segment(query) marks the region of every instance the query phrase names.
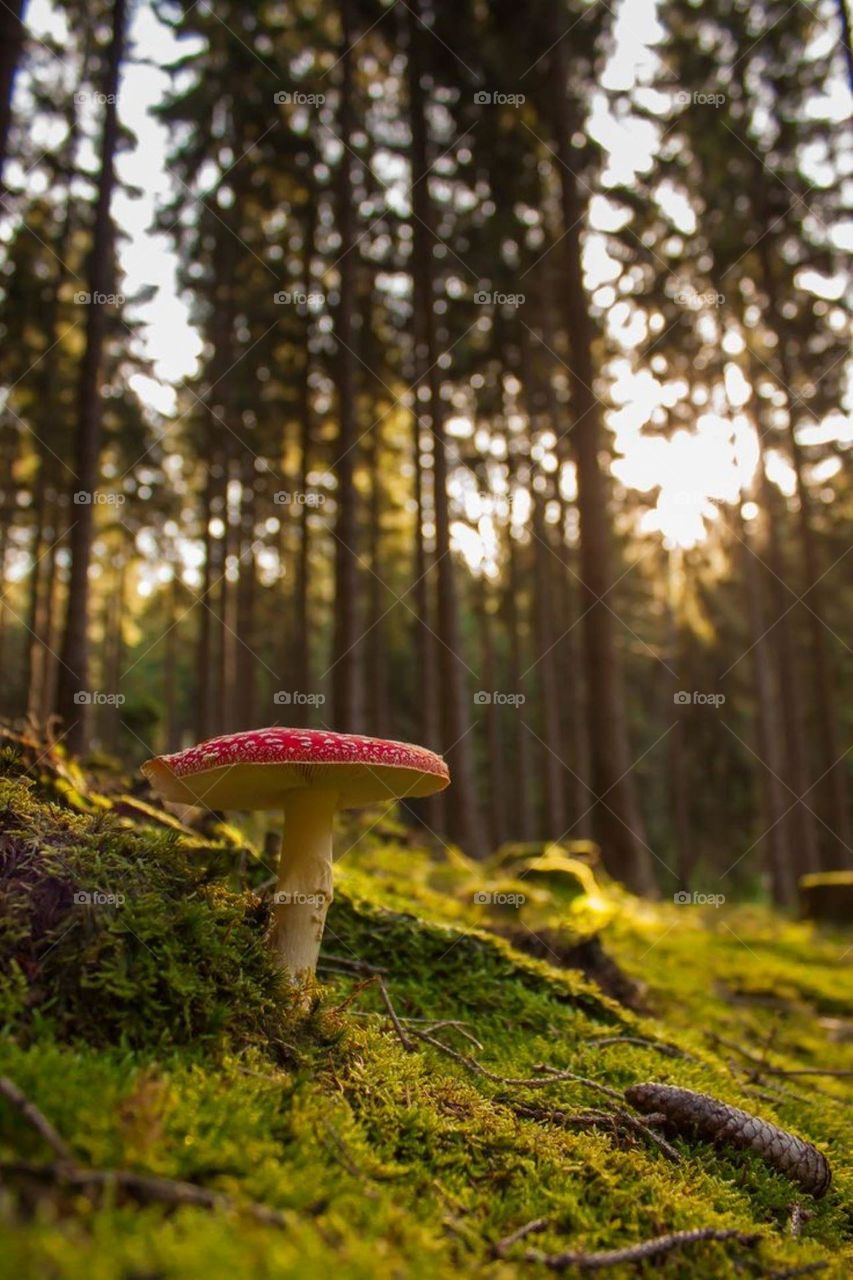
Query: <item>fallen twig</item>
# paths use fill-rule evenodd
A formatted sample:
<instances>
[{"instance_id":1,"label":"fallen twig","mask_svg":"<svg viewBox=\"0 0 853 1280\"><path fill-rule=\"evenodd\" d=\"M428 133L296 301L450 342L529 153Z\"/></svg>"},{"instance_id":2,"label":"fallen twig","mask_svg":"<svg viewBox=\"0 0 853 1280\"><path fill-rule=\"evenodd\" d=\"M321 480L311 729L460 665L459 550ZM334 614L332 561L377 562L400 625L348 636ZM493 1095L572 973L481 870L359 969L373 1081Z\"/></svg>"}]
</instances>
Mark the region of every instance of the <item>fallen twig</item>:
<instances>
[{"instance_id":1,"label":"fallen twig","mask_svg":"<svg viewBox=\"0 0 853 1280\"><path fill-rule=\"evenodd\" d=\"M0 1094L17 1109L24 1119L34 1128L62 1162L73 1163L75 1158L71 1149L47 1118L43 1114L9 1078L0 1076Z\"/></svg>"},{"instance_id":2,"label":"fallen twig","mask_svg":"<svg viewBox=\"0 0 853 1280\"><path fill-rule=\"evenodd\" d=\"M328 953L322 953L318 960L317 967L330 967L335 964L348 969L368 973L386 974L387 970L370 964L360 959L347 957Z\"/></svg>"},{"instance_id":3,"label":"fallen twig","mask_svg":"<svg viewBox=\"0 0 853 1280\"><path fill-rule=\"evenodd\" d=\"M669 1042L651 1040L643 1037L631 1036L608 1036L591 1037L589 1043L598 1047L629 1044L652 1048L669 1057L678 1058L694 1062L699 1060L679 1047Z\"/></svg>"},{"instance_id":4,"label":"fallen twig","mask_svg":"<svg viewBox=\"0 0 853 1280\"><path fill-rule=\"evenodd\" d=\"M191 1183L116 1169L87 1169L63 1163L37 1165L20 1162L2 1162L0 1172L51 1182L83 1192L102 1192L114 1188L142 1203L160 1203L176 1207L193 1206L224 1212L244 1213L265 1224L283 1227L287 1225L287 1217L283 1212L252 1202L243 1204L222 1193L212 1191Z\"/></svg>"},{"instance_id":5,"label":"fallen twig","mask_svg":"<svg viewBox=\"0 0 853 1280\"><path fill-rule=\"evenodd\" d=\"M409 1034L427 1043L475 1073L497 1084L516 1087L541 1088L560 1081L572 1081L622 1101L622 1095L616 1090L568 1071L551 1068L541 1067L545 1075L528 1078L515 1078L502 1076L482 1066L477 1060L466 1054L452 1048L425 1031L409 1026Z\"/></svg>"},{"instance_id":6,"label":"fallen twig","mask_svg":"<svg viewBox=\"0 0 853 1280\"><path fill-rule=\"evenodd\" d=\"M12 1104L51 1148L58 1159L55 1163L43 1165L12 1161L0 1163L0 1172L6 1175L28 1177L83 1191L104 1191L113 1187L142 1203L155 1202L176 1206L191 1205L222 1211L243 1212L260 1222L281 1227L287 1225L287 1218L280 1211L252 1202L242 1204L223 1193L212 1191L192 1183L118 1169L86 1169L77 1163L70 1147L43 1114L8 1077L0 1077L0 1094Z\"/></svg>"},{"instance_id":7,"label":"fallen twig","mask_svg":"<svg viewBox=\"0 0 853 1280\"><path fill-rule=\"evenodd\" d=\"M609 1129L618 1137L626 1132L642 1138L657 1148L674 1164L680 1163L681 1155L660 1135L650 1125L657 1117L646 1117L645 1123L625 1110L617 1108L610 1111L592 1111L572 1114L559 1109L543 1108L528 1104L514 1104L512 1110L522 1118L539 1120L566 1128L590 1128Z\"/></svg>"},{"instance_id":8,"label":"fallen twig","mask_svg":"<svg viewBox=\"0 0 853 1280\"><path fill-rule=\"evenodd\" d=\"M493 1257L500 1258L504 1257L510 1248L516 1243L530 1235L545 1230L549 1224L547 1218L540 1217L525 1224L499 1241L493 1244L490 1251Z\"/></svg>"},{"instance_id":9,"label":"fallen twig","mask_svg":"<svg viewBox=\"0 0 853 1280\"><path fill-rule=\"evenodd\" d=\"M408 1052L413 1051L415 1047L403 1027L395 1009L386 985L380 976L376 974L381 996L395 1031L404 1049Z\"/></svg>"},{"instance_id":10,"label":"fallen twig","mask_svg":"<svg viewBox=\"0 0 853 1280\"><path fill-rule=\"evenodd\" d=\"M853 1078L853 1070L838 1070L813 1068L793 1069L774 1067L768 1064L764 1058L758 1057L735 1042L722 1037L715 1033L711 1033L708 1037L711 1041L736 1052L748 1062L755 1066L758 1074L766 1074L785 1077L804 1077L814 1076L836 1078Z\"/></svg>"},{"instance_id":11,"label":"fallen twig","mask_svg":"<svg viewBox=\"0 0 853 1280\"><path fill-rule=\"evenodd\" d=\"M625 1263L639 1262L651 1258L656 1258L680 1248L697 1242L735 1240L742 1245L753 1246L762 1239L761 1233L743 1233L735 1229L700 1228L656 1237L621 1249L589 1253L570 1251L558 1254L548 1255L536 1250L526 1251L524 1260L541 1264L552 1270L561 1271L573 1267L583 1270L598 1270Z\"/></svg>"}]
</instances>

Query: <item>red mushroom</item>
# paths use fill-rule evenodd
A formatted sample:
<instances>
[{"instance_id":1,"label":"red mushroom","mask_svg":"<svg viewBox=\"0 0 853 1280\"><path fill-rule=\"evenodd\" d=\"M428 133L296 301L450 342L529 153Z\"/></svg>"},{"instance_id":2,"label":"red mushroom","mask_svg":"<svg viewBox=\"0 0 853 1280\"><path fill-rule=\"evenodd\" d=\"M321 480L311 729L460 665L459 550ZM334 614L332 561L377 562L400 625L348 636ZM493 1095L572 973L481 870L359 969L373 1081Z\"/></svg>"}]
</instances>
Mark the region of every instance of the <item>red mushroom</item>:
<instances>
[{"instance_id":1,"label":"red mushroom","mask_svg":"<svg viewBox=\"0 0 853 1280\"><path fill-rule=\"evenodd\" d=\"M179 753L155 758L142 765L143 772L165 800L217 809L284 810L284 824L272 940L281 962L295 980L314 973L328 909L333 897L332 832L334 814L339 810L407 797L425 797L444 789L450 781L447 765L440 756L412 744L317 730L269 728L215 738Z\"/></svg>"}]
</instances>

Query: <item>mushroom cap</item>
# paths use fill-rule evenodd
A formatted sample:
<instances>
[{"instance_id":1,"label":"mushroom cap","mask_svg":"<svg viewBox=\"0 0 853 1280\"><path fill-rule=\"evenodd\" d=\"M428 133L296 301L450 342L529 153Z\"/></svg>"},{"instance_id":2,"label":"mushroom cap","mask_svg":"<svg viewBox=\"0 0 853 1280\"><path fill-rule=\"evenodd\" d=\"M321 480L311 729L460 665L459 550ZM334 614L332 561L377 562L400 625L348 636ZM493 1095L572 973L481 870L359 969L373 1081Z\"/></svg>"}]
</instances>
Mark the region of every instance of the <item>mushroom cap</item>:
<instances>
[{"instance_id":1,"label":"mushroom cap","mask_svg":"<svg viewBox=\"0 0 853 1280\"><path fill-rule=\"evenodd\" d=\"M217 737L183 751L151 759L141 766L144 774L164 799L191 805L248 810L282 808L288 791L311 789L337 791L339 796L338 808L351 808L399 798L428 796L444 789L450 781L447 763L435 753L412 744L320 730L272 727Z\"/></svg>"}]
</instances>

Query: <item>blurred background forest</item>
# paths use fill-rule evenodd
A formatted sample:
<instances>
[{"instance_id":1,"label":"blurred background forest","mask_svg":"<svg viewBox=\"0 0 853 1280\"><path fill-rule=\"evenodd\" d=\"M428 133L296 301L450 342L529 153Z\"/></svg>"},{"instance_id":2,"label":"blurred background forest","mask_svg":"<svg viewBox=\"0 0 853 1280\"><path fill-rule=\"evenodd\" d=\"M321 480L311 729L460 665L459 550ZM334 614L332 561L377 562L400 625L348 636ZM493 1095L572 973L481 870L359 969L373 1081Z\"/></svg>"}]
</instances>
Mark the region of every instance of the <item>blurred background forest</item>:
<instances>
[{"instance_id":1,"label":"blurred background forest","mask_svg":"<svg viewBox=\"0 0 853 1280\"><path fill-rule=\"evenodd\" d=\"M412 739L446 754L455 785L416 813L429 830L478 856L509 840L597 839L608 871L639 892L767 893L787 905L803 872L850 867L851 611L848 342L843 254L850 246L849 28L843 0L591 0L485 0L179 4L156 0L8 0L0 10L0 575L0 715L50 726L70 751L109 753L128 763L223 732L280 722Z\"/></svg>"}]
</instances>

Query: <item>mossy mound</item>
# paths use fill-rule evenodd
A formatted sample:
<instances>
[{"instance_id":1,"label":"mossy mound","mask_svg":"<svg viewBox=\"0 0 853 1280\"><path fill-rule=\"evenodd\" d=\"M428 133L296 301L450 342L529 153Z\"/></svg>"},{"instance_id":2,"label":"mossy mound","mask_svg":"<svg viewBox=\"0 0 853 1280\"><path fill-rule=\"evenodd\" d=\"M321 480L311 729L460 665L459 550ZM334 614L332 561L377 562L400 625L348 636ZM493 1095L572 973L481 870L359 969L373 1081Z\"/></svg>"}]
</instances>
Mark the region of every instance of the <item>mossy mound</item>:
<instances>
[{"instance_id":1,"label":"mossy mound","mask_svg":"<svg viewBox=\"0 0 853 1280\"><path fill-rule=\"evenodd\" d=\"M270 875L260 860L240 859L232 841L201 843L130 809L81 813L43 799L36 784L8 777L0 782L0 865L6 890L0 915L0 970L5 1009L0 1037L0 1067L48 1117L85 1168L125 1170L188 1182L230 1198L214 1209L137 1201L117 1185L86 1195L46 1173L52 1153L17 1111L0 1098L0 1163L6 1166L0 1203L0 1274L35 1280L187 1280L398 1276L544 1280L548 1270L524 1259L525 1250L612 1249L667 1232L707 1227L762 1235L758 1244L704 1241L640 1267L608 1268L606 1275L743 1278L821 1264L827 1277L849 1275L853 1178L843 1077L770 1076L763 1068L853 1070L851 983L841 959L853 940L747 908L720 913L644 905L614 893L606 911L588 903L587 915L608 922L597 944L643 987L650 1016L634 1014L578 972L561 967L557 951L576 942L573 923L557 900L537 958L484 928L476 904L454 887L471 882L472 866L442 864L388 827L338 866L340 890L329 914L320 984L308 1009L294 1000L267 956L265 901L249 888ZM648 1079L668 1080L753 1110L819 1144L833 1164L834 1184L793 1240L788 1224L797 1189L754 1157L677 1138L678 1164L641 1136L611 1123L613 1103L588 1082L617 1090ZM548 1220L545 1230L496 1257L494 1243L535 1217ZM381 972L409 1048L392 1026L374 970ZM280 1225L260 1223L249 1210L254 1202L283 1214ZM542 1083L541 1063L580 1077ZM123 896L122 904L73 900L83 893Z\"/></svg>"}]
</instances>

